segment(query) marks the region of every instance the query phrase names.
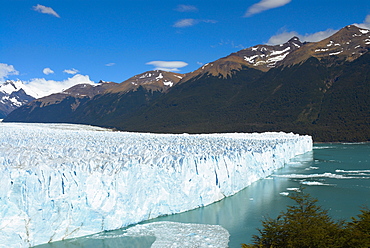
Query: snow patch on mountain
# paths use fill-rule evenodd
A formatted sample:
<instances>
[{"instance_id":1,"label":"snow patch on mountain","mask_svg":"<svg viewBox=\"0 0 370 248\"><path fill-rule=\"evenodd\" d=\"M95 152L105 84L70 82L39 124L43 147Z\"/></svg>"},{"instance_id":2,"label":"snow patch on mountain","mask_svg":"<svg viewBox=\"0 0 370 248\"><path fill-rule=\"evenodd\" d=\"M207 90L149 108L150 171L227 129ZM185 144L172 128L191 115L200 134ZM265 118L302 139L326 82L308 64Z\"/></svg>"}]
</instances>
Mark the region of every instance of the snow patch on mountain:
<instances>
[{"instance_id":1,"label":"snow patch on mountain","mask_svg":"<svg viewBox=\"0 0 370 248\"><path fill-rule=\"evenodd\" d=\"M328 54L331 56L337 55L342 53L343 51L342 49L341 51L330 53Z\"/></svg>"},{"instance_id":2,"label":"snow patch on mountain","mask_svg":"<svg viewBox=\"0 0 370 248\"><path fill-rule=\"evenodd\" d=\"M165 81L162 83L166 86L172 87L174 84L172 81Z\"/></svg>"},{"instance_id":3,"label":"snow patch on mountain","mask_svg":"<svg viewBox=\"0 0 370 248\"><path fill-rule=\"evenodd\" d=\"M155 81L159 81L159 80L164 78L161 72L155 79L157 80Z\"/></svg>"},{"instance_id":4,"label":"snow patch on mountain","mask_svg":"<svg viewBox=\"0 0 370 248\"><path fill-rule=\"evenodd\" d=\"M263 66L269 68L276 67L280 61L282 61L292 52L300 48L302 45L298 37L293 37L287 42L283 44L273 46L265 45L260 45L245 49L238 52L237 54L243 55L243 59L251 65L255 67Z\"/></svg>"}]
</instances>

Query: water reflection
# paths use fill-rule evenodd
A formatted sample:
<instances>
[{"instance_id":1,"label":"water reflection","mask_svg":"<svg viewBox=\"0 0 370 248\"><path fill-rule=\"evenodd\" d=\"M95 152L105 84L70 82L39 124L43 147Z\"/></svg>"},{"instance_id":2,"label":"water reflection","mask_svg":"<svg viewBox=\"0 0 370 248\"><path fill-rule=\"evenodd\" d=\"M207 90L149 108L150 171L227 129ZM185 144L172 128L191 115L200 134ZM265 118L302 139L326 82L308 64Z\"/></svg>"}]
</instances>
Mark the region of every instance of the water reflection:
<instances>
[{"instance_id":1,"label":"water reflection","mask_svg":"<svg viewBox=\"0 0 370 248\"><path fill-rule=\"evenodd\" d=\"M152 243L155 241L155 237L148 236L144 237L123 237L121 234L123 230L114 230L116 231L106 232L110 234L104 235L99 234L99 237L95 235L90 236L81 238L55 242L47 244L36 246L34 247L41 248L140 248L151 247Z\"/></svg>"}]
</instances>

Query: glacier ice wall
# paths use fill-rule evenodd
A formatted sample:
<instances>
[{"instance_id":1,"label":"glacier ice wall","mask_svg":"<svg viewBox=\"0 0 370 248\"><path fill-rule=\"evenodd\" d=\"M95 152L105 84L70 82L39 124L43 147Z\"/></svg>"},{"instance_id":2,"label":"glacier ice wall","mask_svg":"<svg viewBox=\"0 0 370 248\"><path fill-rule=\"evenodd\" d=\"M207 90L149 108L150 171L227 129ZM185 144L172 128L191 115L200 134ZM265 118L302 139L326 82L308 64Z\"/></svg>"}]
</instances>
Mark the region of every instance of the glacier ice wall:
<instances>
[{"instance_id":1,"label":"glacier ice wall","mask_svg":"<svg viewBox=\"0 0 370 248\"><path fill-rule=\"evenodd\" d=\"M268 176L295 156L312 150L312 140L310 136L300 136L295 134L277 133L249 134L238 133L228 134L216 134L182 135L115 132L100 128L80 125L58 124L40 124L0 123L0 247L24 247L116 229L162 215L177 213L204 206L236 193L258 179Z\"/></svg>"}]
</instances>

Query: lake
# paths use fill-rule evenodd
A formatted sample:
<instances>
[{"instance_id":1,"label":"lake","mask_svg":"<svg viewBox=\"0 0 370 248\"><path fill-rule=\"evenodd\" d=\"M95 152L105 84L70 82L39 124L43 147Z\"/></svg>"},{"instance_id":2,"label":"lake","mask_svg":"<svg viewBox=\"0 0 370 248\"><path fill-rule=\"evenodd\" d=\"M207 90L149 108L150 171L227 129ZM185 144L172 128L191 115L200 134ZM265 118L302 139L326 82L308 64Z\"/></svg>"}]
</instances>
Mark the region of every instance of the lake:
<instances>
[{"instance_id":1,"label":"lake","mask_svg":"<svg viewBox=\"0 0 370 248\"><path fill-rule=\"evenodd\" d=\"M241 247L241 243L249 243L253 234L257 234L256 228L261 227L261 220L266 216L274 218L289 205L294 203L286 196L303 185L306 192L319 200L318 204L329 210L329 214L334 218L349 220L351 216L355 216L360 213L361 206L370 206L370 143L360 143L342 144L336 143L334 144L314 144L314 151L297 157L284 167L265 179L259 180L237 194L205 207L178 214L161 217L138 224L140 225L161 222L169 222L168 227L161 229L168 235L175 235L171 232L172 222L220 225L230 233L229 247ZM94 247L99 248L150 247L156 238L152 235L146 236L135 235L127 236L127 228L80 238L36 246L40 248L57 248L66 247L81 248Z\"/></svg>"}]
</instances>

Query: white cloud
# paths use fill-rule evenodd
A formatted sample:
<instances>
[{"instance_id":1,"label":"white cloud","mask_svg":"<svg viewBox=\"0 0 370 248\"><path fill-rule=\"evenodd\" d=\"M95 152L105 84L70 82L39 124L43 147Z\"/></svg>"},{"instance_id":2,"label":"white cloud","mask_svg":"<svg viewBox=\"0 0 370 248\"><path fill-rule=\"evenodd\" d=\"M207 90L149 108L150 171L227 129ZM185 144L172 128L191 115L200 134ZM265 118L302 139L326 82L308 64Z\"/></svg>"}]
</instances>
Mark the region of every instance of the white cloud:
<instances>
[{"instance_id":1,"label":"white cloud","mask_svg":"<svg viewBox=\"0 0 370 248\"><path fill-rule=\"evenodd\" d=\"M298 36L301 40L311 42L315 42L320 41L327 38L337 32L339 30L328 29L324 31L320 31L312 34L307 34L303 36Z\"/></svg>"},{"instance_id":2,"label":"white cloud","mask_svg":"<svg viewBox=\"0 0 370 248\"><path fill-rule=\"evenodd\" d=\"M181 4L180 6L179 4L175 10L179 12L194 12L198 11L198 8L192 5L185 5Z\"/></svg>"},{"instance_id":3,"label":"white cloud","mask_svg":"<svg viewBox=\"0 0 370 248\"><path fill-rule=\"evenodd\" d=\"M19 75L19 72L16 70L15 69L13 65L9 65L4 63L0 63L0 81L4 81L4 79L8 77L10 75Z\"/></svg>"},{"instance_id":4,"label":"white cloud","mask_svg":"<svg viewBox=\"0 0 370 248\"><path fill-rule=\"evenodd\" d=\"M251 6L246 12L244 16L245 17L249 17L255 14L271 9L283 6L291 2L291 0L261 0L261 1Z\"/></svg>"},{"instance_id":5,"label":"white cloud","mask_svg":"<svg viewBox=\"0 0 370 248\"><path fill-rule=\"evenodd\" d=\"M198 22L197 20L193 19L182 19L178 21L172 26L176 27L180 27L180 28L192 26L197 24Z\"/></svg>"},{"instance_id":6,"label":"white cloud","mask_svg":"<svg viewBox=\"0 0 370 248\"><path fill-rule=\"evenodd\" d=\"M116 64L114 63L108 63L104 65L107 66L109 66L107 67L113 66Z\"/></svg>"},{"instance_id":7,"label":"white cloud","mask_svg":"<svg viewBox=\"0 0 370 248\"><path fill-rule=\"evenodd\" d=\"M62 72L73 75L78 73L79 71L77 69L71 68L73 69L67 69Z\"/></svg>"},{"instance_id":8,"label":"white cloud","mask_svg":"<svg viewBox=\"0 0 370 248\"><path fill-rule=\"evenodd\" d=\"M182 28L196 25L197 24L202 22L205 23L217 23L217 21L215 20L209 20L205 19L205 20L198 19L194 19L188 18L190 19L182 19L176 22L173 26L173 27Z\"/></svg>"},{"instance_id":9,"label":"white cloud","mask_svg":"<svg viewBox=\"0 0 370 248\"><path fill-rule=\"evenodd\" d=\"M41 13L53 15L54 16L60 18L60 16L50 7L48 7L38 4L35 6L33 6L33 10L34 10Z\"/></svg>"},{"instance_id":10,"label":"white cloud","mask_svg":"<svg viewBox=\"0 0 370 248\"><path fill-rule=\"evenodd\" d=\"M188 65L186 62L180 61L152 61L145 64L150 65L151 65L155 66L155 70L173 71L179 71L179 67L180 68L184 67Z\"/></svg>"},{"instance_id":11,"label":"white cloud","mask_svg":"<svg viewBox=\"0 0 370 248\"><path fill-rule=\"evenodd\" d=\"M45 68L44 67L43 72L45 75L53 74L55 72L51 69L49 68Z\"/></svg>"},{"instance_id":12,"label":"white cloud","mask_svg":"<svg viewBox=\"0 0 370 248\"><path fill-rule=\"evenodd\" d=\"M370 14L366 16L364 22L360 24L353 24L361 28L370 29Z\"/></svg>"},{"instance_id":13,"label":"white cloud","mask_svg":"<svg viewBox=\"0 0 370 248\"><path fill-rule=\"evenodd\" d=\"M285 30L279 30L281 31L277 34L271 37L266 44L273 45L281 44L286 42L291 38L296 35L301 41L314 42L320 41L329 37L335 33L339 31L340 30L328 29L324 31L320 31L312 34L307 34L303 35L298 33L299 32L293 31L289 32ZM361 28L370 29L370 14L365 17L365 18L364 22L359 24L352 24Z\"/></svg>"},{"instance_id":14,"label":"white cloud","mask_svg":"<svg viewBox=\"0 0 370 248\"><path fill-rule=\"evenodd\" d=\"M85 75L76 74L71 78L61 81L47 80L43 78L38 78L32 79L29 81L23 82L26 86L29 91L27 92L35 92L32 96L36 98L40 98L52 94L61 92L75 85L84 83L87 84L94 84L94 82L90 80L89 76Z\"/></svg>"},{"instance_id":15,"label":"white cloud","mask_svg":"<svg viewBox=\"0 0 370 248\"><path fill-rule=\"evenodd\" d=\"M271 45L275 45L284 43L294 36L296 36L302 41L315 42L323 40L331 36L335 33L339 31L339 30L329 28L329 29L311 34L307 34L303 35L295 31L288 32L284 30L281 31L277 34L273 36L268 40L266 44ZM355 25L361 28L363 28L370 29L370 15L367 15L363 23L356 23L352 24Z\"/></svg>"},{"instance_id":16,"label":"white cloud","mask_svg":"<svg viewBox=\"0 0 370 248\"><path fill-rule=\"evenodd\" d=\"M207 20L200 20L200 22L209 23L214 23L212 24L219 22L215 20L211 20L209 19Z\"/></svg>"},{"instance_id":17,"label":"white cloud","mask_svg":"<svg viewBox=\"0 0 370 248\"><path fill-rule=\"evenodd\" d=\"M271 37L266 44L271 45L283 44L293 37L295 36L299 38L301 41L314 42L320 41L332 35L339 30L327 29L326 31L322 31L311 34L308 34L302 35L295 31L291 31L289 32L285 31L278 33L278 34Z\"/></svg>"}]
</instances>

